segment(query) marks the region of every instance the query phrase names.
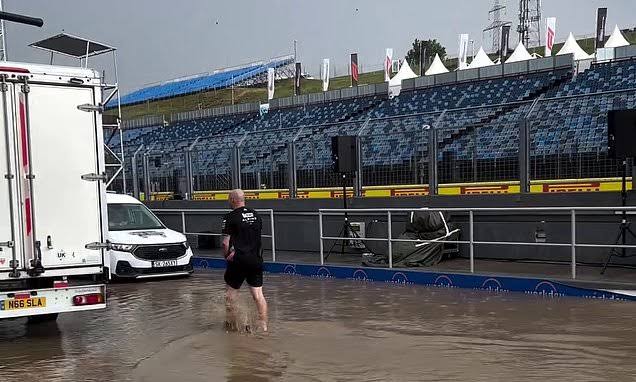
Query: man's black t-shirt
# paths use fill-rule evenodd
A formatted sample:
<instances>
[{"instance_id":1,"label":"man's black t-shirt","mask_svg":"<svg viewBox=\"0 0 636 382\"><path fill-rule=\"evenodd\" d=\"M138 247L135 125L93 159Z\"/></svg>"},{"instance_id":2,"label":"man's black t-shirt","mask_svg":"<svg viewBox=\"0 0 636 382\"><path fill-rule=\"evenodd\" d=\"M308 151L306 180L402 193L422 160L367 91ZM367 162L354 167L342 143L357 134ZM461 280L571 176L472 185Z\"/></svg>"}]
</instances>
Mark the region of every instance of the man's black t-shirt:
<instances>
[{"instance_id":1,"label":"man's black t-shirt","mask_svg":"<svg viewBox=\"0 0 636 382\"><path fill-rule=\"evenodd\" d=\"M223 223L222 233L230 236L230 248L234 248L235 253L234 260L237 264L254 265L262 264L261 245L261 239L262 221L257 212L252 209L244 207L240 207L225 215Z\"/></svg>"}]
</instances>

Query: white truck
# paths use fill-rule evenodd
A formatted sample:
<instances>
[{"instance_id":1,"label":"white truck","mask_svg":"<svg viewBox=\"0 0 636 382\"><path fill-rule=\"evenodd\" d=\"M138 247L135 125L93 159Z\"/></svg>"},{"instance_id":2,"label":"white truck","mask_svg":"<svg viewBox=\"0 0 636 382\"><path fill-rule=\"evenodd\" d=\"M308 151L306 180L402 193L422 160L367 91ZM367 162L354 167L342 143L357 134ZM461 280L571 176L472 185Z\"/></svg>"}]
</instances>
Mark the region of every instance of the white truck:
<instances>
[{"instance_id":1,"label":"white truck","mask_svg":"<svg viewBox=\"0 0 636 382\"><path fill-rule=\"evenodd\" d=\"M102 88L99 73L90 69L20 63L2 62L0 66L0 319L23 317L27 316L33 321L54 320L58 313L105 308L104 257L108 231L102 122L98 106L102 100Z\"/></svg>"}]
</instances>

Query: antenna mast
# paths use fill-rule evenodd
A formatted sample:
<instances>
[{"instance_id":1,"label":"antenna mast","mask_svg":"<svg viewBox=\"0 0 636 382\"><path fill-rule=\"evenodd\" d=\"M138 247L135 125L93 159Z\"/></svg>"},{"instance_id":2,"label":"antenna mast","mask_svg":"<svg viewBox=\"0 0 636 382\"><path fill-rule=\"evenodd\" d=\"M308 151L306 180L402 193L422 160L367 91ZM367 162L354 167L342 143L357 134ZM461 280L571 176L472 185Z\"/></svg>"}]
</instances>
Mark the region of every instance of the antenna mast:
<instances>
[{"instance_id":1,"label":"antenna mast","mask_svg":"<svg viewBox=\"0 0 636 382\"><path fill-rule=\"evenodd\" d=\"M494 0L492 8L489 11L489 20L493 21L483 30L484 34L490 33L492 41L491 52L498 52L501 46L501 27L506 25L510 25L512 23L509 21L502 21L501 16L506 14L506 9L505 0L504 0L503 4L501 0Z\"/></svg>"},{"instance_id":2,"label":"antenna mast","mask_svg":"<svg viewBox=\"0 0 636 382\"><path fill-rule=\"evenodd\" d=\"M540 45L541 41L541 0L520 0L519 5L519 24L517 29L519 36L519 40L527 47L535 47Z\"/></svg>"}]
</instances>

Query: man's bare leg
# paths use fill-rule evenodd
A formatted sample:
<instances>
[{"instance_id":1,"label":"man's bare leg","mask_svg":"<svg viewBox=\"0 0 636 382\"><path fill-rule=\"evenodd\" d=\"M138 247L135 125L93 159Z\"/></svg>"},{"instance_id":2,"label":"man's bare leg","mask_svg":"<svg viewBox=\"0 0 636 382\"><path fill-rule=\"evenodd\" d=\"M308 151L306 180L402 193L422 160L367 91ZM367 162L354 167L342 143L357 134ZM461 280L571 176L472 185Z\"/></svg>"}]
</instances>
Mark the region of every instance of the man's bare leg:
<instances>
[{"instance_id":1,"label":"man's bare leg","mask_svg":"<svg viewBox=\"0 0 636 382\"><path fill-rule=\"evenodd\" d=\"M267 302L263 294L262 287L249 287L250 291L253 298L256 304L259 316L259 324L261 329L265 332L268 330L267 323L268 325L268 309Z\"/></svg>"},{"instance_id":2,"label":"man's bare leg","mask_svg":"<svg viewBox=\"0 0 636 382\"><path fill-rule=\"evenodd\" d=\"M233 288L226 284L226 323L225 321L226 330L234 331L238 330L237 313L237 307L239 295L239 290Z\"/></svg>"}]
</instances>

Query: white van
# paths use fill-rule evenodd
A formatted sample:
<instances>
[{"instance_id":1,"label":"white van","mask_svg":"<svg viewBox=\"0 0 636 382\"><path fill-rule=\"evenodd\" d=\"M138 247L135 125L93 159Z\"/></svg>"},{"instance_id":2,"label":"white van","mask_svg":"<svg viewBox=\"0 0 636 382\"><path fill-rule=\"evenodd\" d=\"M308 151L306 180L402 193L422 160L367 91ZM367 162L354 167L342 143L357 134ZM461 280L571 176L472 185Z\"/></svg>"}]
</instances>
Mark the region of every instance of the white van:
<instances>
[{"instance_id":1,"label":"white van","mask_svg":"<svg viewBox=\"0 0 636 382\"><path fill-rule=\"evenodd\" d=\"M108 236L110 244L109 257L109 269L111 276L118 278L145 278L183 276L193 273L192 258L192 251L183 234L167 228L145 205L133 197L126 195L108 193L107 198L109 227Z\"/></svg>"}]
</instances>

